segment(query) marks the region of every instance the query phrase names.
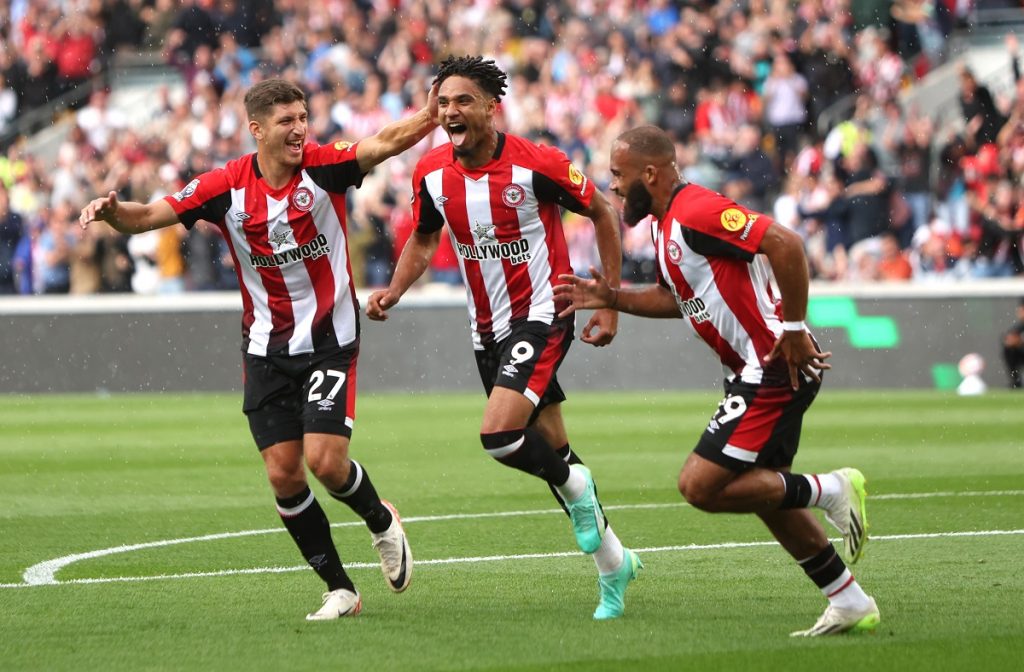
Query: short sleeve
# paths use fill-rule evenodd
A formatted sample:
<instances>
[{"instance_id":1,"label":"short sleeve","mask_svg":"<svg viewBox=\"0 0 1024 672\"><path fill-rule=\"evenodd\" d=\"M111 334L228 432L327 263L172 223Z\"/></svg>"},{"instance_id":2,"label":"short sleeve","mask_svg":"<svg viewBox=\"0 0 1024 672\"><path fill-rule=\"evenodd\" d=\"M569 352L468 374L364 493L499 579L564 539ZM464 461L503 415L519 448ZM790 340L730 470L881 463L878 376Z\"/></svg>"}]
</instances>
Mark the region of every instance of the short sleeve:
<instances>
[{"instance_id":1,"label":"short sleeve","mask_svg":"<svg viewBox=\"0 0 1024 672\"><path fill-rule=\"evenodd\" d=\"M595 188L592 181L572 164L564 152L554 147L539 146L535 155L536 161L533 167L534 190L540 200L555 203L569 210L581 214L590 207Z\"/></svg>"},{"instance_id":2,"label":"short sleeve","mask_svg":"<svg viewBox=\"0 0 1024 672\"><path fill-rule=\"evenodd\" d=\"M202 220L220 224L231 204L230 187L227 172L223 169L215 169L192 179L188 184L179 191L164 198L171 206L186 229L191 229L197 221Z\"/></svg>"},{"instance_id":3,"label":"short sleeve","mask_svg":"<svg viewBox=\"0 0 1024 672\"><path fill-rule=\"evenodd\" d=\"M357 158L357 143L338 141L328 145L306 147L304 157L304 169L313 181L326 191L333 193L343 193L350 187L359 187L365 175L360 168Z\"/></svg>"},{"instance_id":4,"label":"short sleeve","mask_svg":"<svg viewBox=\"0 0 1024 672\"><path fill-rule=\"evenodd\" d=\"M749 209L717 193L688 184L676 197L672 204L672 215L683 225L683 234L689 246L697 252L706 256L725 256L751 261L759 248L760 244L772 221L769 216Z\"/></svg>"}]
</instances>

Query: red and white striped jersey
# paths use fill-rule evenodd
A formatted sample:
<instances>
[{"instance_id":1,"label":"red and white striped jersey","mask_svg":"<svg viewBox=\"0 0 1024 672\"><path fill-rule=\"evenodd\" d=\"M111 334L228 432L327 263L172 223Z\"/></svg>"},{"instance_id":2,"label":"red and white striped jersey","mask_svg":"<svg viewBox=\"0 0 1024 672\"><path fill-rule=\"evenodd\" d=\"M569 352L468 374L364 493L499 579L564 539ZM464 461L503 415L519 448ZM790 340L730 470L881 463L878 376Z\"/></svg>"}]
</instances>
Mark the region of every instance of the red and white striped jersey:
<instances>
[{"instance_id":1,"label":"red and white striped jersey","mask_svg":"<svg viewBox=\"0 0 1024 672\"><path fill-rule=\"evenodd\" d=\"M676 190L661 221L652 221L651 225L658 265L659 281L673 293L682 314L694 330L718 355L730 380L738 377L749 384L788 385L788 370L780 357L766 371L762 362L782 332L782 308L771 287L772 272L766 258L756 252L772 220L767 216L750 210L719 194L694 184L684 184Z\"/></svg>"},{"instance_id":2,"label":"red and white striped jersey","mask_svg":"<svg viewBox=\"0 0 1024 672\"><path fill-rule=\"evenodd\" d=\"M191 228L200 219L217 224L229 245L243 297L243 351L259 356L288 355L318 352L354 343L358 333L358 314L347 247L345 190L351 186L360 186L363 176L356 158L356 144L341 142L322 146L306 145L301 168L285 187L273 190L263 179L254 154L241 157L219 168L200 175L178 192L165 198L186 227Z\"/></svg>"},{"instance_id":3,"label":"red and white striped jersey","mask_svg":"<svg viewBox=\"0 0 1024 672\"><path fill-rule=\"evenodd\" d=\"M523 319L551 324L564 304L556 305L553 290L560 274L572 272L562 224L560 206L579 213L589 208L595 187L558 148L536 145L518 136L501 134L492 160L478 169L466 169L456 159L450 144L433 149L418 162L413 177L413 211L419 233L433 233L446 224L465 280L474 348L480 350L485 344L506 338L513 322Z\"/></svg>"}]
</instances>

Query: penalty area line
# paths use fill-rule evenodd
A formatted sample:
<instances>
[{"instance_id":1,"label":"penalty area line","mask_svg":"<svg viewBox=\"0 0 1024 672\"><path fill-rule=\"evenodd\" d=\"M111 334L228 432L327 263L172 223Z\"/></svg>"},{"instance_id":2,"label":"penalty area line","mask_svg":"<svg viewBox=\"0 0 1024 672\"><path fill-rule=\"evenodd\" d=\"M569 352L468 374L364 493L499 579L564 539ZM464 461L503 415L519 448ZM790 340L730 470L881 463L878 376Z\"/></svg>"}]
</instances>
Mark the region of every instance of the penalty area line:
<instances>
[{"instance_id":1,"label":"penalty area line","mask_svg":"<svg viewBox=\"0 0 1024 672\"><path fill-rule=\"evenodd\" d=\"M43 585L60 586L139 582L163 580L175 580L245 575L286 573L310 570L307 565L283 567L265 567L131 577L130 576L55 580L46 584L0 584L0 588L25 588ZM467 564L575 557L582 555L579 551L456 557L415 561L416 566ZM996 530L883 535L871 537L872 541L893 541L1006 536L1024 535L1024 529L1010 530ZM632 549L639 553L658 553L734 549L776 546L775 540L754 542L726 542L711 544L694 544L648 547ZM379 567L379 563L346 563L346 569L366 569Z\"/></svg>"}]
</instances>

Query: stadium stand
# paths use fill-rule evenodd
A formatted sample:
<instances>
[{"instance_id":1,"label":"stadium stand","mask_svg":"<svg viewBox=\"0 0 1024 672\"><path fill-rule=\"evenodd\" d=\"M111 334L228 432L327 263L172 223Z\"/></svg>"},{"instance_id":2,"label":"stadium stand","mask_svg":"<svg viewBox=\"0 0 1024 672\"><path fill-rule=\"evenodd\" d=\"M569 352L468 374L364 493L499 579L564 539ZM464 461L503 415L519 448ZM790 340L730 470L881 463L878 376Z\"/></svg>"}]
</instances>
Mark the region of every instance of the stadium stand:
<instances>
[{"instance_id":1,"label":"stadium stand","mask_svg":"<svg viewBox=\"0 0 1024 672\"><path fill-rule=\"evenodd\" d=\"M147 202L164 194L162 188L252 149L240 100L246 86L277 75L300 82L309 95L312 134L317 141L360 138L421 105L438 59L451 51L492 56L510 75L510 91L500 110L504 129L563 148L602 188L608 184L607 152L612 139L626 127L655 122L673 133L685 177L767 212L803 235L816 280L937 282L1024 275L1024 208L1019 207L1024 173L1024 95L1017 38L1024 21L1020 2L944 0L751 2L651 0L506 0L408 1L312 0L306 4L254 0L102 0L97 2L6 0L0 33L0 294L121 292L160 293L231 288L235 280L223 243L213 227L179 228L126 240L98 225L83 232L73 221L87 197L116 189L125 198ZM423 151L445 139L441 133L377 169L352 199L351 236L357 282L365 286L386 283L394 257L410 230L410 170ZM624 235L626 281L651 280L650 244L634 231ZM570 221L565 228L578 266L594 258L589 228ZM435 281L459 283L453 252L444 250L431 270Z\"/></svg>"}]
</instances>

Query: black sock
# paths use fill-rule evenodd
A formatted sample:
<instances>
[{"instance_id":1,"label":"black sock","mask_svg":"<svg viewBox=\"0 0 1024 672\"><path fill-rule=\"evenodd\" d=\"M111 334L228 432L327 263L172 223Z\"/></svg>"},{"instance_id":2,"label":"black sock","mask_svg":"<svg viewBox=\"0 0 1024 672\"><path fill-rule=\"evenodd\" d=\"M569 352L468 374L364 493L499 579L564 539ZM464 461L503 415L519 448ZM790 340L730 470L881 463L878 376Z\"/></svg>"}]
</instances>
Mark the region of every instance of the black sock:
<instances>
[{"instance_id":1,"label":"black sock","mask_svg":"<svg viewBox=\"0 0 1024 672\"><path fill-rule=\"evenodd\" d=\"M277 509L286 528L292 536L304 558L325 583L330 591L344 588L355 592L354 585L343 568L342 563L332 540L329 522L310 489L306 487L302 492L292 497L284 498L277 498Z\"/></svg>"},{"instance_id":2,"label":"black sock","mask_svg":"<svg viewBox=\"0 0 1024 672\"><path fill-rule=\"evenodd\" d=\"M813 557L799 562L800 565L808 576L820 589L824 589L843 575L847 568L845 564L832 545L828 544L823 550Z\"/></svg>"},{"instance_id":3,"label":"black sock","mask_svg":"<svg viewBox=\"0 0 1024 672\"><path fill-rule=\"evenodd\" d=\"M483 434L481 440L484 448L490 455L503 464L537 477L554 486L564 485L569 476L569 465L565 463L536 430L528 428Z\"/></svg>"},{"instance_id":4,"label":"black sock","mask_svg":"<svg viewBox=\"0 0 1024 672\"><path fill-rule=\"evenodd\" d=\"M329 494L336 499L346 504L364 520L371 532L378 534L387 530L392 520L391 512L382 503L370 479L369 475L357 461L350 460L351 466L349 476L345 484L337 491L328 490Z\"/></svg>"},{"instance_id":5,"label":"black sock","mask_svg":"<svg viewBox=\"0 0 1024 672\"><path fill-rule=\"evenodd\" d=\"M798 474L794 474L783 472L779 472L784 481L786 491L778 509L786 509L809 508L812 491L810 484L805 476Z\"/></svg>"}]
</instances>

